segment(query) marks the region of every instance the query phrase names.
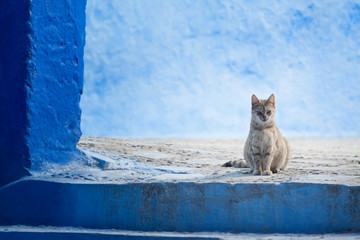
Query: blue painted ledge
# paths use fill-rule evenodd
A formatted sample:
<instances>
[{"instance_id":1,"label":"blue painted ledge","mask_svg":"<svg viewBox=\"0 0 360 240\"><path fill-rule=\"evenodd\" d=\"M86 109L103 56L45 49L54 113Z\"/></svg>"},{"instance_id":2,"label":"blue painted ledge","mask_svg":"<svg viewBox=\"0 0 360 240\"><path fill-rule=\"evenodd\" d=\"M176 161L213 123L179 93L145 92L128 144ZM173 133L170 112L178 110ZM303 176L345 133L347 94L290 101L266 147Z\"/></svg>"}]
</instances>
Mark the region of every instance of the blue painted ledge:
<instances>
[{"instance_id":1,"label":"blue painted ledge","mask_svg":"<svg viewBox=\"0 0 360 240\"><path fill-rule=\"evenodd\" d=\"M0 236L1 240L50 240L48 239L55 240L138 240L136 239L144 240L189 240L187 239L196 240L220 240L220 238L214 237L183 237L171 236L167 237L161 236L131 236L124 234L105 234L83 233L78 233L42 232L0 232Z\"/></svg>"},{"instance_id":2,"label":"blue painted ledge","mask_svg":"<svg viewBox=\"0 0 360 240\"><path fill-rule=\"evenodd\" d=\"M297 183L269 184L190 183L161 183L97 184L86 184L64 183L36 180L22 180L0 189L0 225L15 225L19 224L33 226L43 225L60 226L68 226L90 228L105 228L145 231L158 231L197 232L202 231L272 233L321 233L355 231L360 233L360 186Z\"/></svg>"}]
</instances>

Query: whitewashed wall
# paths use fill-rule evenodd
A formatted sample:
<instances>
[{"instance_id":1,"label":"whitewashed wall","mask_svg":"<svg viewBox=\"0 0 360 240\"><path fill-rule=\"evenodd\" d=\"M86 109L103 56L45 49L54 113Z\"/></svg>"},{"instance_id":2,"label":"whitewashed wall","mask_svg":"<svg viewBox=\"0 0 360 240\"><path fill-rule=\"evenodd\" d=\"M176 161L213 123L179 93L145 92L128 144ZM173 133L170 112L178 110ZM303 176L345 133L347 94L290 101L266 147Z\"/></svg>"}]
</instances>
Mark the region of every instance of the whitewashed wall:
<instances>
[{"instance_id":1,"label":"whitewashed wall","mask_svg":"<svg viewBox=\"0 0 360 240\"><path fill-rule=\"evenodd\" d=\"M277 1L199 0L195 1L171 0L88 0L85 57L85 85L81 103L82 111L82 130L84 136L141 137L242 138L247 136L250 120L250 98L253 93L264 99L274 92L277 102L277 122L284 135L289 137L360 136L360 1Z\"/></svg>"}]
</instances>

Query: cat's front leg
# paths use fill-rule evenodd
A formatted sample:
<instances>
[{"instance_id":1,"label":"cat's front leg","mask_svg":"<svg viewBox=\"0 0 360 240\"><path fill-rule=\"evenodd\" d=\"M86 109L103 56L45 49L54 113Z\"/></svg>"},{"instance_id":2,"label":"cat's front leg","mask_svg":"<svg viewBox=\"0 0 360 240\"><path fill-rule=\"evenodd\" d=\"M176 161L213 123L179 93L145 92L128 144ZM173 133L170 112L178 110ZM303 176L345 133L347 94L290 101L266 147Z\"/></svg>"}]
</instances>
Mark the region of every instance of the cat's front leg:
<instances>
[{"instance_id":1,"label":"cat's front leg","mask_svg":"<svg viewBox=\"0 0 360 240\"><path fill-rule=\"evenodd\" d=\"M253 147L252 150L253 165L253 175L261 175L262 173L262 168L263 170L260 157L260 150L257 148Z\"/></svg>"},{"instance_id":2,"label":"cat's front leg","mask_svg":"<svg viewBox=\"0 0 360 240\"><path fill-rule=\"evenodd\" d=\"M263 164L263 173L261 174L266 175L272 175L273 173L270 169L272 163L274 158L274 152L272 148L268 148L266 152L265 153Z\"/></svg>"},{"instance_id":3,"label":"cat's front leg","mask_svg":"<svg viewBox=\"0 0 360 240\"><path fill-rule=\"evenodd\" d=\"M248 152L247 148L245 148L244 157L247 164L250 169L248 173L251 174L253 173L254 167L254 161L252 157L251 151L249 150Z\"/></svg>"}]
</instances>

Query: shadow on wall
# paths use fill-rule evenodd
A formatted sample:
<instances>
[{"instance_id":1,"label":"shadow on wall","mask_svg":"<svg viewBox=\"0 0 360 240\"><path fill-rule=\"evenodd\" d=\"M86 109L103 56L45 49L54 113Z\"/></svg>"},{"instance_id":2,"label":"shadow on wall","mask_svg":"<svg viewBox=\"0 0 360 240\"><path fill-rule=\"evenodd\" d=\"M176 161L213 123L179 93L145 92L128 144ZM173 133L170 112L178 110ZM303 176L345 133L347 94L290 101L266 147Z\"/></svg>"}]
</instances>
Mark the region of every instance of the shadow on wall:
<instances>
[{"instance_id":1,"label":"shadow on wall","mask_svg":"<svg viewBox=\"0 0 360 240\"><path fill-rule=\"evenodd\" d=\"M28 170L31 164L29 158L29 149L26 143L25 137L27 132L28 120L26 114L26 104L27 90L24 86L28 80L27 63L27 59L29 55L29 40L27 36L31 31L27 22L29 18L29 5L19 0L12 1L0 1L0 8L2 12L0 15L0 22L5 23L0 25L0 60L0 187L21 177L29 174Z\"/></svg>"}]
</instances>

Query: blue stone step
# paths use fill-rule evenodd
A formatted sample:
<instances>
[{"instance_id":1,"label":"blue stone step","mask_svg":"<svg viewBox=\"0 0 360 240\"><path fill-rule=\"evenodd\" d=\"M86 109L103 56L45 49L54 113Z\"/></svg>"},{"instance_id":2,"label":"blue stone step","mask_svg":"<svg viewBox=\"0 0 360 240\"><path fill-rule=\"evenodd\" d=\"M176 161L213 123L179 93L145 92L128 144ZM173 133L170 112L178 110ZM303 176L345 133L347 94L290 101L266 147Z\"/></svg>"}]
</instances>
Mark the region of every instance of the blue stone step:
<instances>
[{"instance_id":1,"label":"blue stone step","mask_svg":"<svg viewBox=\"0 0 360 240\"><path fill-rule=\"evenodd\" d=\"M80 227L94 229L112 229L142 231L211 232L227 232L276 233L324 233L353 231L360 232L360 186L352 186L328 184L316 184L302 183L262 184L196 183L187 182L179 183L130 183L126 184L72 183L28 179L16 182L0 189L0 225L20 225L36 226L43 225Z\"/></svg>"},{"instance_id":2,"label":"blue stone step","mask_svg":"<svg viewBox=\"0 0 360 240\"><path fill-rule=\"evenodd\" d=\"M227 240L236 240L240 239L253 240L280 240L289 239L314 240L318 239L347 240L360 239L360 233L342 233L320 234L281 234L277 233L273 234L249 233L232 233L210 232L185 233L173 232L154 232L132 231L126 231L110 229L90 229L67 227L41 226L37 227L27 226L23 226L0 226L0 239L3 240L44 240L50 239L55 240L59 239L60 240L97 240L101 239L108 240L129 239L152 240L150 239L159 240L173 239L176 240L188 239L193 240L218 240L222 239Z\"/></svg>"},{"instance_id":3,"label":"blue stone step","mask_svg":"<svg viewBox=\"0 0 360 240\"><path fill-rule=\"evenodd\" d=\"M61 228L52 227L50 230L47 228L39 228L35 229L30 227L21 227L21 230L17 227L14 229L6 230L6 227L0 227L0 239L3 240L50 240L97 240L101 239L106 240L134 240L138 239L143 240L165 240L169 239L176 240L184 240L188 239L193 240L216 240L221 238L214 236L197 236L193 234L189 234L169 233L165 234L157 232L153 233L135 232L107 231L95 231L91 229L82 229L78 231L69 230L65 230Z\"/></svg>"}]
</instances>

